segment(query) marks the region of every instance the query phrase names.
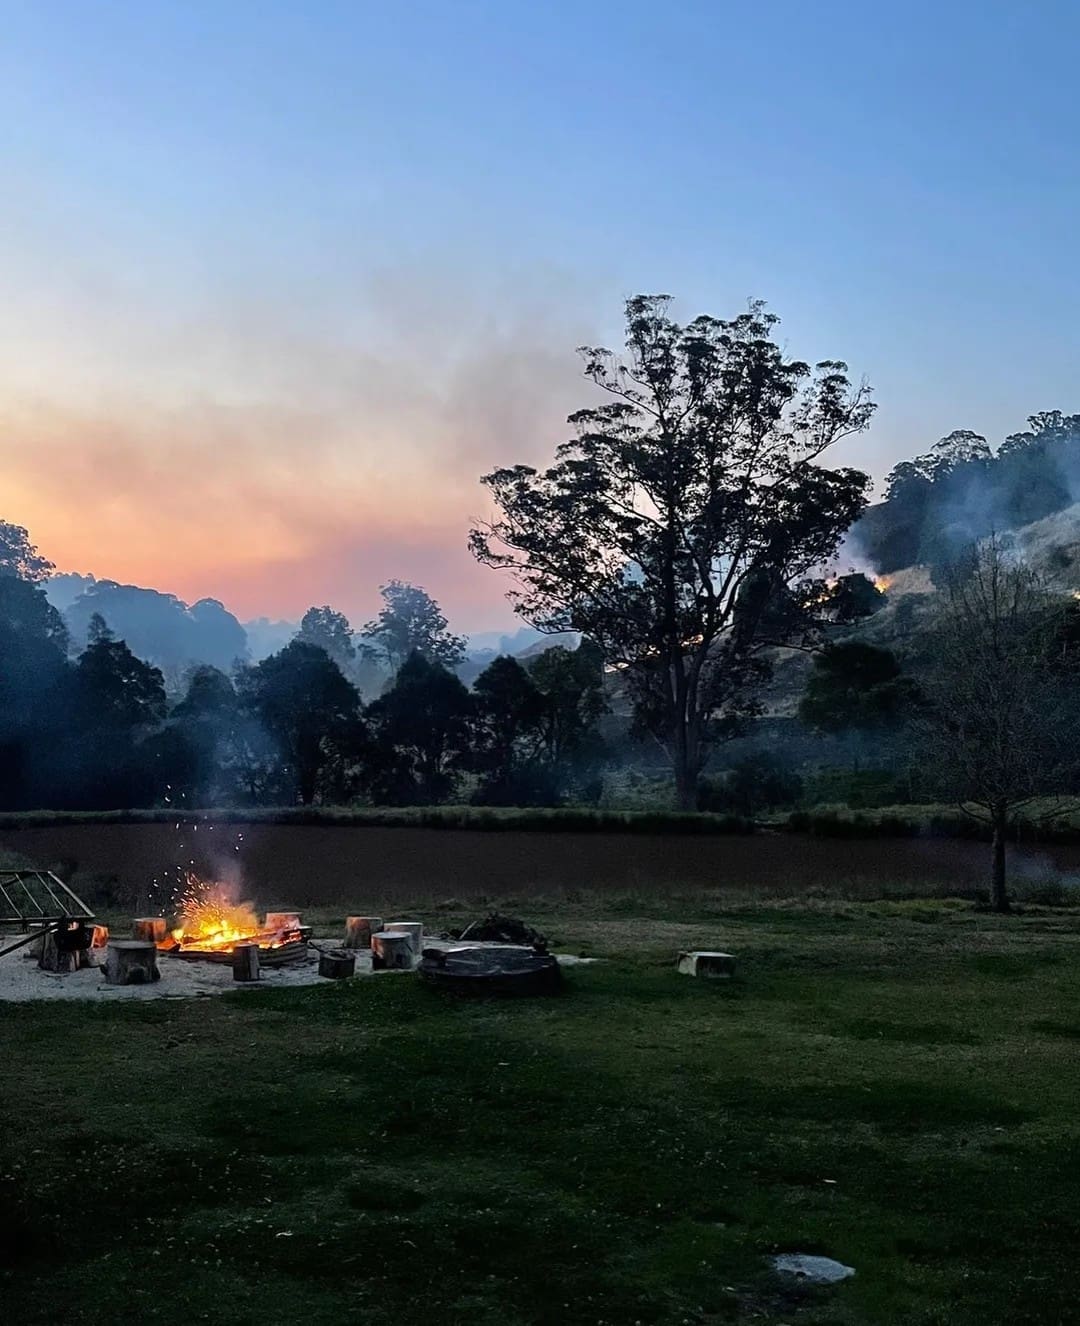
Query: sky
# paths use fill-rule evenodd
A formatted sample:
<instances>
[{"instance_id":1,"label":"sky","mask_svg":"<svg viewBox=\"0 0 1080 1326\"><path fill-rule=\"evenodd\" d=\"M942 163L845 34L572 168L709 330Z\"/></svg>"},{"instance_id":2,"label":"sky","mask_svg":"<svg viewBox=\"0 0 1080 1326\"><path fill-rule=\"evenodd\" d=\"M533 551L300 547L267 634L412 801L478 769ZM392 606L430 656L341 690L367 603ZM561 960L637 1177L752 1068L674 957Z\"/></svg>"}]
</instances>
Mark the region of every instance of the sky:
<instances>
[{"instance_id":1,"label":"sky","mask_svg":"<svg viewBox=\"0 0 1080 1326\"><path fill-rule=\"evenodd\" d=\"M545 463L568 432L565 415L588 401L575 346L619 343L622 301L636 292L670 292L681 315L732 316L760 297L779 315L785 348L802 359L840 358L871 381L880 407L871 431L834 456L881 476L953 428L974 428L996 443L1038 409L1080 410L1079 99L1074 86L1080 7L1070 1L905 3L550 0L346 2L331 0L0 0L0 518L24 525L57 567L223 601L240 616L298 617L309 604L330 603L362 624L391 576L426 585L460 631L511 627L501 574L473 564L465 544L470 521L490 513L478 476L500 463Z\"/></svg>"}]
</instances>

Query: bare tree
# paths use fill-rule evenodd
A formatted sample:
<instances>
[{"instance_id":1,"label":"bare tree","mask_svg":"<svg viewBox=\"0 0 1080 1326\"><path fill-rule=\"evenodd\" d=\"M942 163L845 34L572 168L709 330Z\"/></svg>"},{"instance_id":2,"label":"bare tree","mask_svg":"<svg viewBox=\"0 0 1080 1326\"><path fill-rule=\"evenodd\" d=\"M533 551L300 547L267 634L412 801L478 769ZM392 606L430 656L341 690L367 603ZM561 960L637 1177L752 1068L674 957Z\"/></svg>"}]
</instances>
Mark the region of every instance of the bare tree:
<instances>
[{"instance_id":1,"label":"bare tree","mask_svg":"<svg viewBox=\"0 0 1080 1326\"><path fill-rule=\"evenodd\" d=\"M927 707L922 726L927 766L969 812L992 827L991 904L996 911L1008 912L1005 846L1012 818L1039 798L1070 792L1076 760L1071 726L1065 719L1070 687L1060 662L1067 601L1055 596L1044 580L993 537L970 552L949 574L933 627L934 663L925 684Z\"/></svg>"}]
</instances>

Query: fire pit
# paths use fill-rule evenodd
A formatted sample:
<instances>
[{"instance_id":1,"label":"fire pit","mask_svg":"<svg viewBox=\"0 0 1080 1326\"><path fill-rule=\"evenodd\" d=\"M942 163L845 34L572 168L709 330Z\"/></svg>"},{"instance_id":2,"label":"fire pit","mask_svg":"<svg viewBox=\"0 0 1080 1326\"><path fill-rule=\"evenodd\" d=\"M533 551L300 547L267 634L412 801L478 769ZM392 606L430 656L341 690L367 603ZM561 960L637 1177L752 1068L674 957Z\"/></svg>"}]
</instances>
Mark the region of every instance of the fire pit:
<instances>
[{"instance_id":1,"label":"fire pit","mask_svg":"<svg viewBox=\"0 0 1080 1326\"><path fill-rule=\"evenodd\" d=\"M178 958L231 964L236 945L253 943L259 947L259 964L264 967L278 966L306 956L312 928L301 925L299 916L292 912L271 912L261 921L249 902L236 902L229 886L189 877L179 900L176 925L158 945L161 951Z\"/></svg>"}]
</instances>

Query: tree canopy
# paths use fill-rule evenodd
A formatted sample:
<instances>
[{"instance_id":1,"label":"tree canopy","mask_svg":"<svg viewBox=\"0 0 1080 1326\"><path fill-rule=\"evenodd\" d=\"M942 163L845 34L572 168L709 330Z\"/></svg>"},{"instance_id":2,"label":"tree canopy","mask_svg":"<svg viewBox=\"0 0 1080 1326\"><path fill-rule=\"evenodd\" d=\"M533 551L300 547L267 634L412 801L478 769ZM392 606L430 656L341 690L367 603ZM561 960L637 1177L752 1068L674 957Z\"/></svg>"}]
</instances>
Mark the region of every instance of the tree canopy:
<instances>
[{"instance_id":1,"label":"tree canopy","mask_svg":"<svg viewBox=\"0 0 1080 1326\"><path fill-rule=\"evenodd\" d=\"M346 675L356 661L357 653L351 626L346 616L327 605L309 608L302 618L296 639L300 641L323 649Z\"/></svg>"},{"instance_id":2,"label":"tree canopy","mask_svg":"<svg viewBox=\"0 0 1080 1326\"><path fill-rule=\"evenodd\" d=\"M422 588L399 580L392 580L379 588L384 603L377 617L365 625L362 634L381 652L392 670L397 670L415 652L431 662L453 669L465 656L465 639L449 632L447 619L442 613L437 602Z\"/></svg>"},{"instance_id":3,"label":"tree canopy","mask_svg":"<svg viewBox=\"0 0 1080 1326\"><path fill-rule=\"evenodd\" d=\"M915 690L892 651L855 640L832 643L816 656L799 708L799 717L810 726L824 732L867 731L894 727L904 718L915 702Z\"/></svg>"},{"instance_id":4,"label":"tree canopy","mask_svg":"<svg viewBox=\"0 0 1080 1326\"><path fill-rule=\"evenodd\" d=\"M529 674L515 658L500 655L491 662L473 684L473 698L475 731L474 756L477 769L483 776L478 800L495 804L511 804L535 801L537 788L542 776L540 759L546 707L545 698Z\"/></svg>"},{"instance_id":5,"label":"tree canopy","mask_svg":"<svg viewBox=\"0 0 1080 1326\"><path fill-rule=\"evenodd\" d=\"M500 468L482 478L498 509L494 518L471 531L471 548L483 564L510 571L517 585L510 597L521 617L544 632L578 630L599 645L608 666L621 670L642 725L663 745L672 763L680 806L696 804L697 781L712 741L756 706L756 689L766 671L765 645L803 640L820 615L821 585L806 585L864 506L868 478L852 468L828 469L816 463L835 441L867 428L873 409L866 386L851 387L844 364L825 360L815 367L787 357L773 337L777 320L759 302L729 321L703 316L682 327L671 316L666 296L639 296L627 302L626 358L602 348L584 348L585 376L611 399L570 416L576 435L557 449L554 464L542 472L526 464Z\"/></svg>"},{"instance_id":6,"label":"tree canopy","mask_svg":"<svg viewBox=\"0 0 1080 1326\"><path fill-rule=\"evenodd\" d=\"M292 770L295 790L304 805L315 800L321 778L334 763L360 742L362 734L359 697L355 689L323 649L296 639L278 653L239 674L239 692L246 705L260 718L267 732L277 743Z\"/></svg>"},{"instance_id":7,"label":"tree canopy","mask_svg":"<svg viewBox=\"0 0 1080 1326\"><path fill-rule=\"evenodd\" d=\"M1030 416L1028 430L1008 436L994 454L984 437L969 430L956 430L937 442L928 452L897 464L888 477L886 500L868 509L855 529L857 540L874 566L886 574L919 563L936 568L944 584L950 562L977 541L995 532L1015 528L1044 518L1072 504L1080 487L1080 415L1065 415L1059 411L1046 411Z\"/></svg>"},{"instance_id":8,"label":"tree canopy","mask_svg":"<svg viewBox=\"0 0 1080 1326\"><path fill-rule=\"evenodd\" d=\"M31 584L39 584L47 579L54 568L53 563L42 556L31 542L28 531L23 527L0 520L0 577L14 577Z\"/></svg>"},{"instance_id":9,"label":"tree canopy","mask_svg":"<svg viewBox=\"0 0 1080 1326\"><path fill-rule=\"evenodd\" d=\"M382 768L375 774L380 798L391 802L429 804L443 800L453 791L459 776L470 764L472 700L465 686L445 667L414 650L400 667L392 687L370 705L367 712L383 751Z\"/></svg>"}]
</instances>

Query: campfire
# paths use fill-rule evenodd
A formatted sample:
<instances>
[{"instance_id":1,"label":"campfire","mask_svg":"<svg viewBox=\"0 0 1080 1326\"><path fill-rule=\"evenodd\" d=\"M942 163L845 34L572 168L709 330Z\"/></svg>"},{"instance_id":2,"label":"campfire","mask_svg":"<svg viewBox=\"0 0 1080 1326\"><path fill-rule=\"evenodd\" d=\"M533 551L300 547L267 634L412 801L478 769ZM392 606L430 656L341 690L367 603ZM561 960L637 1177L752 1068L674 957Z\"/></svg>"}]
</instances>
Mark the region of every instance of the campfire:
<instances>
[{"instance_id":1,"label":"campfire","mask_svg":"<svg viewBox=\"0 0 1080 1326\"><path fill-rule=\"evenodd\" d=\"M256 944L262 965L275 965L305 955L310 928L302 926L299 915L293 912L269 912L262 922L249 902L235 900L235 890L228 885L188 875L178 899L175 926L158 945L161 950L180 957L230 962L237 944Z\"/></svg>"}]
</instances>

